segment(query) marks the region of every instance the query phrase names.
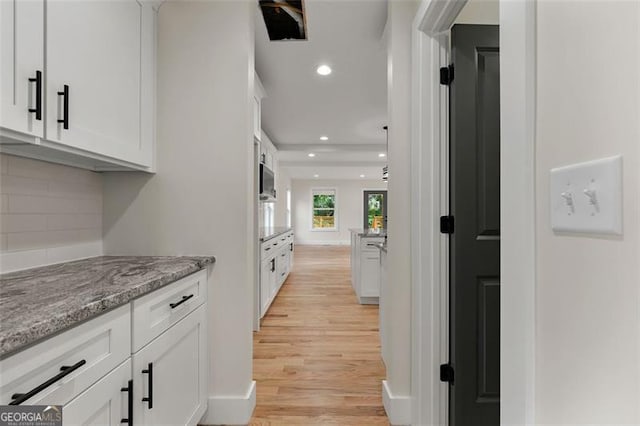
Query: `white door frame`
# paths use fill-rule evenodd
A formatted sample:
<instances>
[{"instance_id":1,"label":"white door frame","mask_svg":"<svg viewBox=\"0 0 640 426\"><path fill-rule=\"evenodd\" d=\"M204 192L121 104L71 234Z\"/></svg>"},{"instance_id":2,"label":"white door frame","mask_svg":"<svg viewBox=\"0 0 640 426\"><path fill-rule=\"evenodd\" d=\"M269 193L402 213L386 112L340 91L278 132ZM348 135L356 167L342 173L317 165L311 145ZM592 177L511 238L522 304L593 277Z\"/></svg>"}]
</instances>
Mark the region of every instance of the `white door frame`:
<instances>
[{"instance_id":1,"label":"white door frame","mask_svg":"<svg viewBox=\"0 0 640 426\"><path fill-rule=\"evenodd\" d=\"M412 226L414 230L412 246L412 425L448 425L448 385L439 382L439 365L448 362L448 314L448 238L439 233L439 217L448 213L448 145L448 89L439 85L439 68L449 64L449 30L467 0L423 0L416 15L412 30ZM501 425L534 424L535 242L535 151L535 0L502 0L500 5L501 47L501 370Z\"/></svg>"}]
</instances>

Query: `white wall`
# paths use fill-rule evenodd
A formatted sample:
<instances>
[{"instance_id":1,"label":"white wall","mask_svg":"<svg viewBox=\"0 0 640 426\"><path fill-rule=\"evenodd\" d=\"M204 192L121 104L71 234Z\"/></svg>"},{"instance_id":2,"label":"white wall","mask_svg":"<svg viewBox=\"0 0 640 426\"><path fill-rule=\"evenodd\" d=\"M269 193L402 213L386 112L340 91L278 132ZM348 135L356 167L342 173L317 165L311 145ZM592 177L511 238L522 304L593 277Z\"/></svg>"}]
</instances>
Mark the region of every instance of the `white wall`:
<instances>
[{"instance_id":1,"label":"white wall","mask_svg":"<svg viewBox=\"0 0 640 426\"><path fill-rule=\"evenodd\" d=\"M472 24L495 25L499 25L500 16L499 12L500 4L499 0L469 0L459 14L455 21L456 24Z\"/></svg>"},{"instance_id":2,"label":"white wall","mask_svg":"<svg viewBox=\"0 0 640 426\"><path fill-rule=\"evenodd\" d=\"M388 115L389 137L388 161L389 166L388 201L388 269L389 282L388 303L390 324L386 325L390 338L391 356L387 364L387 385L393 397L405 399L411 396L411 262L411 201L410 196L411 177L410 173L411 155L411 34L412 22L418 7L418 1L389 1L387 26L388 76Z\"/></svg>"},{"instance_id":3,"label":"white wall","mask_svg":"<svg viewBox=\"0 0 640 426\"><path fill-rule=\"evenodd\" d=\"M536 364L536 422L542 424L640 424L640 418L640 162L640 3L635 1L546 2L537 3L537 125L536 148L537 219ZM554 167L614 155L623 154L624 232L623 237L560 236L551 232L549 216L549 170Z\"/></svg>"},{"instance_id":4,"label":"white wall","mask_svg":"<svg viewBox=\"0 0 640 426\"><path fill-rule=\"evenodd\" d=\"M254 31L255 1L170 1L163 4L159 13L157 123L157 174L152 176L138 173L110 173L105 175L104 230L105 251L110 254L165 255L199 254L216 256L210 283L208 332L210 340L209 410L203 424L247 424L255 401L249 393L252 388L252 323L253 311L254 247L257 242L254 221L255 206L252 98L254 75Z\"/></svg>"},{"instance_id":5,"label":"white wall","mask_svg":"<svg viewBox=\"0 0 640 426\"><path fill-rule=\"evenodd\" d=\"M275 180L276 178L276 186L277 200L275 204L275 227L282 227L286 226L287 206L287 190L292 190L292 181L288 173L286 168L280 167L278 164ZM291 220L293 226L293 210ZM293 193L292 195L292 210L293 208Z\"/></svg>"},{"instance_id":6,"label":"white wall","mask_svg":"<svg viewBox=\"0 0 640 426\"><path fill-rule=\"evenodd\" d=\"M363 190L368 189L386 189L386 184L381 180L329 180L316 179L312 180L292 180L292 206L293 210L292 217L296 244L339 244L346 245L350 244L350 228L363 228ZM337 207L336 212L338 230L332 231L311 231L312 217L312 189L337 189L336 203Z\"/></svg>"},{"instance_id":7,"label":"white wall","mask_svg":"<svg viewBox=\"0 0 640 426\"><path fill-rule=\"evenodd\" d=\"M0 154L0 271L5 272L99 255L102 253L102 176L98 173L72 167L4 154Z\"/></svg>"}]
</instances>

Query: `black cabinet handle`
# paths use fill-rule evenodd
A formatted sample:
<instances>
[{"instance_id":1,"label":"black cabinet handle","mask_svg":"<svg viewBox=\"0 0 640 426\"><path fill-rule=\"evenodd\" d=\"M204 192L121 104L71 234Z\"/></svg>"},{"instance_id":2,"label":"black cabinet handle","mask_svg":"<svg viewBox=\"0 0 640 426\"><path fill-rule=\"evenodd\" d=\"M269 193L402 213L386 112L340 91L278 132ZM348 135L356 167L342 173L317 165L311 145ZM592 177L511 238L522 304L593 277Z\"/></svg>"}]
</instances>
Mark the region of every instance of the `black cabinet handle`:
<instances>
[{"instance_id":1,"label":"black cabinet handle","mask_svg":"<svg viewBox=\"0 0 640 426\"><path fill-rule=\"evenodd\" d=\"M293 249L293 243L290 243L290 250L292 253Z\"/></svg>"},{"instance_id":2,"label":"black cabinet handle","mask_svg":"<svg viewBox=\"0 0 640 426\"><path fill-rule=\"evenodd\" d=\"M268 251L272 248L270 247L266 248L265 247L265 251Z\"/></svg>"},{"instance_id":3,"label":"black cabinet handle","mask_svg":"<svg viewBox=\"0 0 640 426\"><path fill-rule=\"evenodd\" d=\"M281 257L285 257L286 255L287 254L283 253L282 252Z\"/></svg>"},{"instance_id":4,"label":"black cabinet handle","mask_svg":"<svg viewBox=\"0 0 640 426\"><path fill-rule=\"evenodd\" d=\"M133 426L133 402L134 404L133 395L133 380L129 380L127 387L121 388L121 392L128 392L128 407L127 418L123 418L120 423L126 423L130 426Z\"/></svg>"},{"instance_id":5,"label":"black cabinet handle","mask_svg":"<svg viewBox=\"0 0 640 426\"><path fill-rule=\"evenodd\" d=\"M27 110L31 113L35 113L36 120L42 120L42 72L36 69L36 78L29 78L29 82L36 82L36 103L35 108L30 108Z\"/></svg>"},{"instance_id":6,"label":"black cabinet handle","mask_svg":"<svg viewBox=\"0 0 640 426\"><path fill-rule=\"evenodd\" d=\"M64 84L62 92L57 92L58 96L63 96L63 119L58 119L57 122L63 124L63 129L69 129L69 86Z\"/></svg>"},{"instance_id":7,"label":"black cabinet handle","mask_svg":"<svg viewBox=\"0 0 640 426\"><path fill-rule=\"evenodd\" d=\"M148 363L148 365L147 369L142 370L143 375L144 374L148 374L148 397L143 397L142 400L144 402L148 402L148 409L152 409L153 407L153 363Z\"/></svg>"},{"instance_id":8,"label":"black cabinet handle","mask_svg":"<svg viewBox=\"0 0 640 426\"><path fill-rule=\"evenodd\" d=\"M8 405L19 405L22 403L63 378L68 375L82 366L86 364L86 360L83 359L72 366L64 366L60 367L61 372L55 376L49 379L43 383L36 387L26 393L17 393L12 395L12 400Z\"/></svg>"},{"instance_id":9,"label":"black cabinet handle","mask_svg":"<svg viewBox=\"0 0 640 426\"><path fill-rule=\"evenodd\" d=\"M271 272L274 272L275 270L275 258L271 260Z\"/></svg>"},{"instance_id":10,"label":"black cabinet handle","mask_svg":"<svg viewBox=\"0 0 640 426\"><path fill-rule=\"evenodd\" d=\"M171 303L170 304L171 309L173 309L184 303L188 300L195 296L193 295L195 294L191 294L187 296L183 296L182 298L179 302Z\"/></svg>"}]
</instances>

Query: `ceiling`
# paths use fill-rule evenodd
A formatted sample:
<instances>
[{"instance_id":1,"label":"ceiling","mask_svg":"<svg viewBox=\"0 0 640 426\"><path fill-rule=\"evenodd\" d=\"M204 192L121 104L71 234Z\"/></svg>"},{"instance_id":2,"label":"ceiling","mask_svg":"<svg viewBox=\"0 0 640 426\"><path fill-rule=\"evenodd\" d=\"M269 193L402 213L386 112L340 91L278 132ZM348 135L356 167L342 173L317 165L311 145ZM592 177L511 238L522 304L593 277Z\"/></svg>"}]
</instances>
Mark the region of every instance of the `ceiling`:
<instances>
[{"instance_id":1,"label":"ceiling","mask_svg":"<svg viewBox=\"0 0 640 426\"><path fill-rule=\"evenodd\" d=\"M256 7L256 70L268 95L262 100L262 119L263 129L278 148L282 167L317 167L319 163L336 168L349 168L354 161L380 170L386 159L378 157L378 152L385 152L386 134L383 128L387 123L387 69L386 50L383 34L387 16L387 0L304 0L308 41L270 41L260 10ZM316 67L327 63L333 70L327 77L316 74ZM354 169L336 173L336 177L344 175L363 174ZM315 158L306 157L308 152L317 153ZM328 141L321 141L319 136L328 136Z\"/></svg>"}]
</instances>

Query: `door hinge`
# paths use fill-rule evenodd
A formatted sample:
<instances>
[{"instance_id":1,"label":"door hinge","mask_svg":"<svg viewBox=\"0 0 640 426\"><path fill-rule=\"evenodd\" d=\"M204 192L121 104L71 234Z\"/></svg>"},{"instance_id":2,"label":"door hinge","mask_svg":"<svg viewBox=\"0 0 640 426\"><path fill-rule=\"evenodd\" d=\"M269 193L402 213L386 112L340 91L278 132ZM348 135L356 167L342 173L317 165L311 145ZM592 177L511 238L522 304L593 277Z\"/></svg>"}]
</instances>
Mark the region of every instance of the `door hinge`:
<instances>
[{"instance_id":1,"label":"door hinge","mask_svg":"<svg viewBox=\"0 0 640 426\"><path fill-rule=\"evenodd\" d=\"M440 84L445 85L450 85L454 79L454 68L453 64L449 65L450 66L440 68Z\"/></svg>"},{"instance_id":2,"label":"door hinge","mask_svg":"<svg viewBox=\"0 0 640 426\"><path fill-rule=\"evenodd\" d=\"M454 380L454 370L453 368L449 363L440 365L440 381L443 382L447 382L453 384Z\"/></svg>"},{"instance_id":3,"label":"door hinge","mask_svg":"<svg viewBox=\"0 0 640 426\"><path fill-rule=\"evenodd\" d=\"M453 234L454 230L454 217L452 216L441 216L440 219L440 232L444 234Z\"/></svg>"}]
</instances>

